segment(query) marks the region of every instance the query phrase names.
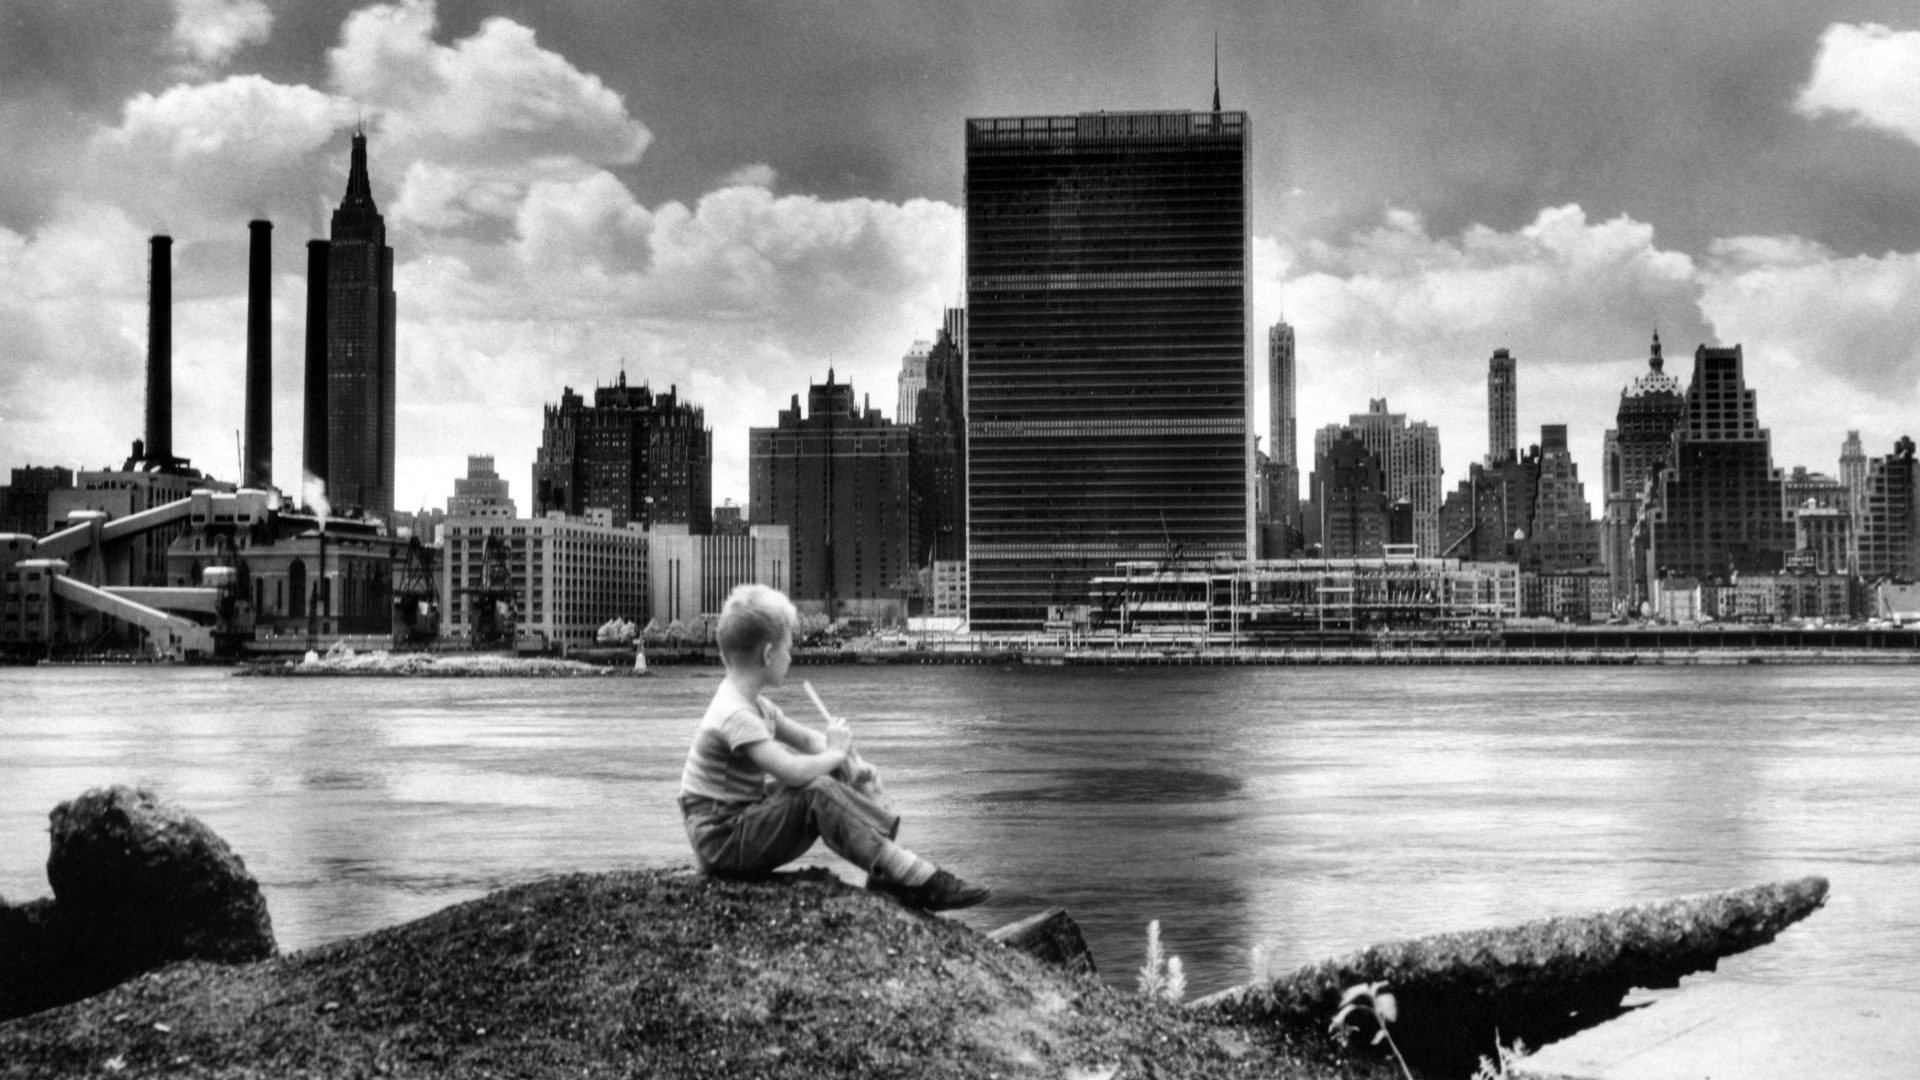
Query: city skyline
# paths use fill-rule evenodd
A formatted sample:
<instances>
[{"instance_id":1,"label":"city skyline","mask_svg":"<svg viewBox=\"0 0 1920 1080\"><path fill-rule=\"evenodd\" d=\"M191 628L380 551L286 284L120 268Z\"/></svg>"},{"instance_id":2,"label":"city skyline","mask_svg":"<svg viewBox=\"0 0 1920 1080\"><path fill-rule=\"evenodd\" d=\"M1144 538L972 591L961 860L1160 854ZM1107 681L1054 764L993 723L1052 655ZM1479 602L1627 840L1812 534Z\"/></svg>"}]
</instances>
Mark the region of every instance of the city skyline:
<instances>
[{"instance_id":1,"label":"city skyline","mask_svg":"<svg viewBox=\"0 0 1920 1080\"><path fill-rule=\"evenodd\" d=\"M728 9L697 27L613 9L502 14L469 4L234 4L10 10L0 85L20 153L0 168L0 349L0 464L98 468L115 462L141 430L146 237L167 232L176 242L174 451L215 476L240 478L233 433L243 425L247 220L274 221L274 480L297 492L303 309L302 240L318 236L345 180L348 135L366 124L400 304L396 509L443 504L470 453L494 456L509 479L529 475L542 407L563 385L678 384L715 427L715 498L746 502L746 433L830 365L861 386L891 386L903 351L930 334L961 289L960 166L966 117L1206 106L1213 30L1220 29L1222 101L1267 131L1253 158L1253 353L1283 312L1298 334L1299 421L1311 431L1380 398L1441 430L1449 485L1483 454L1485 357L1502 347L1519 357L1519 431L1563 422L1593 503L1605 430L1656 326L1676 351L1742 345L1779 466L1835 472L1845 431L1860 428L1869 454L1886 454L1920 401L1920 124L1907 105L1920 85L1920 23L1904 12L1778 5L1768 20L1621 8L1586 20L1531 15L1497 4L1264 15L1235 6L964 15L911 6L882 30L856 8L799 15ZM770 38L792 44L767 71L690 59L743 55ZM1254 430L1268 431L1263 370Z\"/></svg>"}]
</instances>

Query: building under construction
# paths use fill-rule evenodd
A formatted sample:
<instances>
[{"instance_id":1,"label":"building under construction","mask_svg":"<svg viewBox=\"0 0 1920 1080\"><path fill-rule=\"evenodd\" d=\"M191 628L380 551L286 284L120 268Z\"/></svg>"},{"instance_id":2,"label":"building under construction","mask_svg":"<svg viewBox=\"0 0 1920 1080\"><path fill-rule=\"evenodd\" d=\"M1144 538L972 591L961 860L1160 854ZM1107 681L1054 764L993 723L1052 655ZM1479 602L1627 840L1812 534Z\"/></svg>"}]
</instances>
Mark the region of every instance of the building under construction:
<instances>
[{"instance_id":1,"label":"building under construction","mask_svg":"<svg viewBox=\"0 0 1920 1080\"><path fill-rule=\"evenodd\" d=\"M1232 647L1279 643L1308 638L1330 641L1369 636L1381 630L1473 633L1496 630L1504 620L1521 615L1520 567L1511 563L1465 563L1454 559L1416 558L1402 549L1374 559L1295 559L1240 561L1146 561L1117 563L1114 575L1096 577L1084 624L1088 634Z\"/></svg>"}]
</instances>

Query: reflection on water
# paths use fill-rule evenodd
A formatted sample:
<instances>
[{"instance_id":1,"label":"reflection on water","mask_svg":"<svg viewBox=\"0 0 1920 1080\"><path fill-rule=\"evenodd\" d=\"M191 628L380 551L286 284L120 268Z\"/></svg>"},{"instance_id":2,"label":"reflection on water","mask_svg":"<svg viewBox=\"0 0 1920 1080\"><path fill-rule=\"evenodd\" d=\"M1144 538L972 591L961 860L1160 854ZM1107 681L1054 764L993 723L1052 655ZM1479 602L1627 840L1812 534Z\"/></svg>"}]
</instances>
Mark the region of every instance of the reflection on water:
<instances>
[{"instance_id":1,"label":"reflection on water","mask_svg":"<svg viewBox=\"0 0 1920 1080\"><path fill-rule=\"evenodd\" d=\"M909 845L997 888L992 903L956 916L982 930L1058 904L1082 923L1106 976L1124 984L1141 962L1146 922L1157 918L1198 993L1242 979L1249 945L1265 943L1277 964L1303 963L1393 937L1486 926L1813 873L1832 879L1830 905L1776 944L1722 966L1746 979L1920 987L1920 728L1920 682L1904 671L1842 668L1640 669L1108 669L804 668L885 776ZM263 884L283 948L295 949L400 921L514 882L562 872L679 864L688 858L673 799L690 729L715 687L717 670L664 670L650 680L250 680L207 669L0 670L0 894L14 901L45 894L46 812L87 787L116 782L147 784L198 814L231 842ZM811 716L796 688L783 696L795 716ZM829 855L807 859L856 877Z\"/></svg>"},{"instance_id":2,"label":"reflection on water","mask_svg":"<svg viewBox=\"0 0 1920 1080\"><path fill-rule=\"evenodd\" d=\"M975 797L988 802L1012 802L1031 801L1106 804L1175 803L1224 800L1238 794L1243 782L1237 777L1197 770L1145 766L1130 768L1089 769L1085 768L1033 769L1008 769L996 775L1021 783L1019 787L981 792Z\"/></svg>"}]
</instances>

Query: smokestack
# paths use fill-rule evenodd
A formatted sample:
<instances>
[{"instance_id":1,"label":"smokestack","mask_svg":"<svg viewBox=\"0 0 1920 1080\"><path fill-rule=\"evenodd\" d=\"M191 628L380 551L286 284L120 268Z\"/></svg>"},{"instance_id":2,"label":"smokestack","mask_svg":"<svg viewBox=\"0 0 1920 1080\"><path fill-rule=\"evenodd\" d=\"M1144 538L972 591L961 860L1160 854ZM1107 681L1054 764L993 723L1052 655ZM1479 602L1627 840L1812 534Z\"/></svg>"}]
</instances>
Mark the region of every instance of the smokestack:
<instances>
[{"instance_id":1,"label":"smokestack","mask_svg":"<svg viewBox=\"0 0 1920 1080\"><path fill-rule=\"evenodd\" d=\"M308 276L305 355L303 468L305 472L324 484L328 480L327 323L327 286L330 244L328 240L314 239L308 242Z\"/></svg>"},{"instance_id":2,"label":"smokestack","mask_svg":"<svg viewBox=\"0 0 1920 1080\"><path fill-rule=\"evenodd\" d=\"M242 487L264 489L272 486L272 441L271 282L271 222L264 220L249 221L250 243L245 410L245 443Z\"/></svg>"},{"instance_id":3,"label":"smokestack","mask_svg":"<svg viewBox=\"0 0 1920 1080\"><path fill-rule=\"evenodd\" d=\"M144 457L147 462L166 464L172 457L171 434L171 237L157 234L151 238L148 362L145 410L145 438Z\"/></svg>"}]
</instances>

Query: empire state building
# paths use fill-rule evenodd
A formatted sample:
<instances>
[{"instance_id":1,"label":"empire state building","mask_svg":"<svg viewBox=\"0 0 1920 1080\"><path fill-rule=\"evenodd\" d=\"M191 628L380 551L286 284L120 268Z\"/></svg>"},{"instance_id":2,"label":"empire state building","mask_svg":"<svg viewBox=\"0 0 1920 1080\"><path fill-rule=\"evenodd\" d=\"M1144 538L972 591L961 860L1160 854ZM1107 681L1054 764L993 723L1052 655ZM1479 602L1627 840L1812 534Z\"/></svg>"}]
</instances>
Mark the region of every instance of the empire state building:
<instances>
[{"instance_id":1,"label":"empire state building","mask_svg":"<svg viewBox=\"0 0 1920 1080\"><path fill-rule=\"evenodd\" d=\"M393 510L395 478L396 301L393 285L393 254L371 192L364 132L353 134L350 174L344 199L333 214L326 263L326 361L327 497L336 509L357 508L369 514L386 515Z\"/></svg>"}]
</instances>

